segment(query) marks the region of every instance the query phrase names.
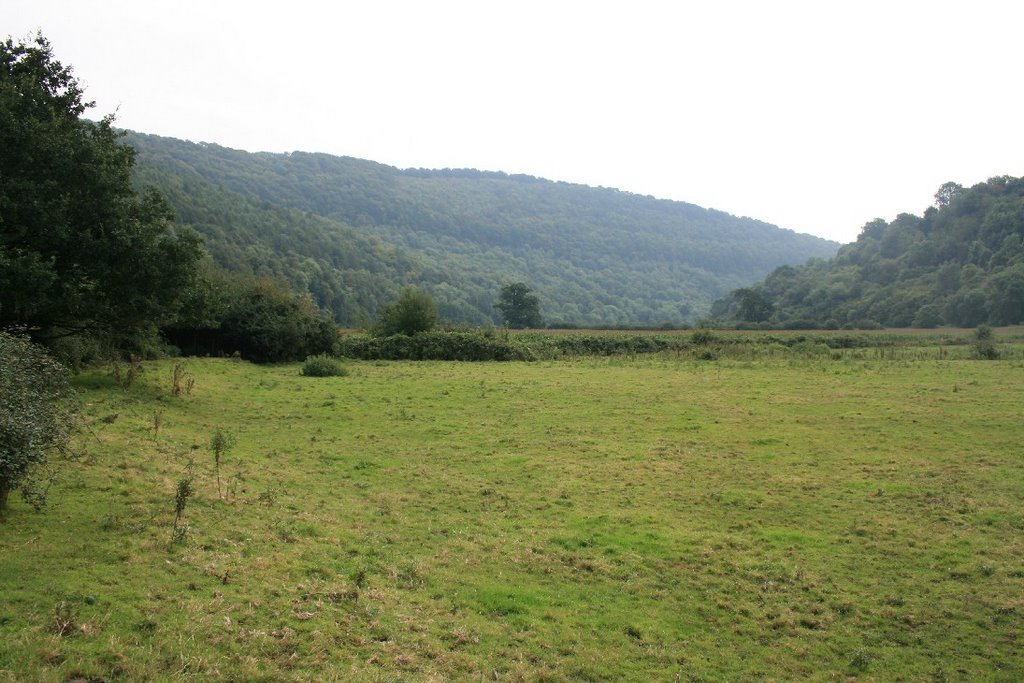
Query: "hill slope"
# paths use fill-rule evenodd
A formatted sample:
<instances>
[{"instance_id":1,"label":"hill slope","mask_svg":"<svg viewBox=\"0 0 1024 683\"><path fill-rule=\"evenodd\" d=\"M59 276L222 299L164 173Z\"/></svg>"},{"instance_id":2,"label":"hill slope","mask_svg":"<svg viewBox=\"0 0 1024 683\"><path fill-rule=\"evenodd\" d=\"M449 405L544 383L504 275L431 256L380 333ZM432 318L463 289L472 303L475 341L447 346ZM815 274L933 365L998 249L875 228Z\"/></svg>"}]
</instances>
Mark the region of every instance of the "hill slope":
<instances>
[{"instance_id":1,"label":"hill slope","mask_svg":"<svg viewBox=\"0 0 1024 683\"><path fill-rule=\"evenodd\" d=\"M818 260L801 267L779 267L760 286L739 292L715 305L716 314L743 319L761 318L783 324L799 321L820 325L876 323L891 327L950 325L972 327L980 324L1007 325L1024 321L1024 179L1002 176L966 189L954 183L944 184L936 195L936 204L921 215L902 214L890 223L878 220L866 224L856 242L845 246L830 261Z\"/></svg>"},{"instance_id":2,"label":"hill slope","mask_svg":"<svg viewBox=\"0 0 1024 683\"><path fill-rule=\"evenodd\" d=\"M502 284L522 279L537 290L547 320L584 324L684 322L705 314L711 301L730 289L760 279L778 265L834 255L837 244L763 223L684 203L529 177L473 171L402 170L368 161L313 153L257 154L155 136L130 134L126 140L138 150L139 181L155 185L167 193L183 222L203 234L208 249L221 266L280 275L330 309L342 324L372 315L405 284L421 285L436 296L443 316L453 321L474 323L499 319L492 305Z\"/></svg>"}]
</instances>

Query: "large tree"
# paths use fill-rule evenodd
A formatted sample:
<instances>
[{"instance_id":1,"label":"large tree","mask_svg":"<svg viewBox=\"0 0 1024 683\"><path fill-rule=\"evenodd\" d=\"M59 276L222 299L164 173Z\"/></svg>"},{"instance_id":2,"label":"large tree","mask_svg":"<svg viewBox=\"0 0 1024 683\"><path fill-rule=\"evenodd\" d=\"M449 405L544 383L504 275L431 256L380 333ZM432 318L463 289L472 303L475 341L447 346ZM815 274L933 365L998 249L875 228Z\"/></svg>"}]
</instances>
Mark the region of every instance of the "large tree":
<instances>
[{"instance_id":1,"label":"large tree","mask_svg":"<svg viewBox=\"0 0 1024 683\"><path fill-rule=\"evenodd\" d=\"M539 308L540 304L537 296L533 294L531 288L523 282L516 282L504 286L501 291L499 301L495 306L502 314L505 326L512 328L540 328L544 325Z\"/></svg>"},{"instance_id":2,"label":"large tree","mask_svg":"<svg viewBox=\"0 0 1024 683\"><path fill-rule=\"evenodd\" d=\"M82 117L92 103L83 102L83 92L71 69L55 59L47 39L40 35L20 44L9 38L0 43L0 297L0 326L24 326L38 339L74 334L125 339L168 319L175 313L181 293L193 278L200 253L198 237L190 231L174 231L170 207L154 189L138 194L132 184L133 148L121 142L109 116L96 123Z\"/></svg>"}]
</instances>

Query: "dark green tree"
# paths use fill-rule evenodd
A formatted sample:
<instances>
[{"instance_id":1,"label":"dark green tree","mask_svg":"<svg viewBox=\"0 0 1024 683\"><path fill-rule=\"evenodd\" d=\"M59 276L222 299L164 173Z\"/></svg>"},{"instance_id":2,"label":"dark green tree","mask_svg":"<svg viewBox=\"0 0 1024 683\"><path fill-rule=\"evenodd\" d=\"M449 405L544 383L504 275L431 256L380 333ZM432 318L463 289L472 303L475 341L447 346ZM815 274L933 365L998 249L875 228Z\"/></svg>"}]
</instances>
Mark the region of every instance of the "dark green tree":
<instances>
[{"instance_id":1,"label":"dark green tree","mask_svg":"<svg viewBox=\"0 0 1024 683\"><path fill-rule=\"evenodd\" d=\"M316 306L309 294L300 294L291 290L284 284L272 279L233 274L206 268L186 295L187 306L180 316L163 330L165 337L185 353L230 354L237 352L244 358L256 362L280 362L301 360L309 355L332 351L337 338L336 325Z\"/></svg>"},{"instance_id":2,"label":"dark green tree","mask_svg":"<svg viewBox=\"0 0 1024 683\"><path fill-rule=\"evenodd\" d=\"M404 289L398 300L384 307L373 330L375 336L384 337L399 334L410 336L420 332L426 332L433 328L439 319L436 305L431 295L410 286Z\"/></svg>"},{"instance_id":3,"label":"dark green tree","mask_svg":"<svg viewBox=\"0 0 1024 683\"><path fill-rule=\"evenodd\" d=\"M0 266L0 326L24 326L39 340L75 334L125 341L174 315L181 293L192 279L200 252L198 237L189 230L174 231L169 206L155 189L138 194L131 183L135 151L121 142L109 116L96 123L81 117L92 104L82 101L83 92L71 69L56 61L47 40L40 35L21 44L9 38L0 43Z\"/></svg>"},{"instance_id":4,"label":"dark green tree","mask_svg":"<svg viewBox=\"0 0 1024 683\"><path fill-rule=\"evenodd\" d=\"M997 325L1013 325L1024 322L1024 262L1004 270L992 279L989 309L991 322Z\"/></svg>"},{"instance_id":5,"label":"dark green tree","mask_svg":"<svg viewBox=\"0 0 1024 683\"><path fill-rule=\"evenodd\" d=\"M733 291L733 296L737 303L737 316L739 320L750 322L763 322L769 319L775 307L769 298L758 288L742 288Z\"/></svg>"},{"instance_id":6,"label":"dark green tree","mask_svg":"<svg viewBox=\"0 0 1024 683\"><path fill-rule=\"evenodd\" d=\"M516 282L504 286L501 291L499 301L495 306L502 314L504 325L510 328L538 328L543 327L544 323L539 310L540 304L538 297L532 293L531 289L526 283Z\"/></svg>"},{"instance_id":7,"label":"dark green tree","mask_svg":"<svg viewBox=\"0 0 1024 683\"><path fill-rule=\"evenodd\" d=\"M941 209L950 205L952 201L963 194L964 188L959 184L951 181L943 184L937 191L934 196L935 202L935 206Z\"/></svg>"}]
</instances>

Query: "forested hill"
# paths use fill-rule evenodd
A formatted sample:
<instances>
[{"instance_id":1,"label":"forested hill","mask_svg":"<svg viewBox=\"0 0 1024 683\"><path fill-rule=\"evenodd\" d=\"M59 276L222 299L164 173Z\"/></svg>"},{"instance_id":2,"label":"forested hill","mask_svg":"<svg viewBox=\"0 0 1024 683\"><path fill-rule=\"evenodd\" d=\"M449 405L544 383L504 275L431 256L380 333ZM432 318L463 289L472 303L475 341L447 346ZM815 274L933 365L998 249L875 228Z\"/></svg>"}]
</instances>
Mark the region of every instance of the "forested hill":
<instances>
[{"instance_id":1,"label":"forested hill","mask_svg":"<svg viewBox=\"0 0 1024 683\"><path fill-rule=\"evenodd\" d=\"M842 247L834 259L813 261L802 267L779 267L758 286L740 289L715 304L714 312L718 317L765 323L770 326L903 326L934 327L940 325L971 327L981 324L1006 325L1024 322L1024 179L1002 176L966 189L955 183L946 183L937 191L935 204L919 216L903 213L890 223L878 219L865 225L856 242Z\"/></svg>"},{"instance_id":2,"label":"forested hill","mask_svg":"<svg viewBox=\"0 0 1024 683\"><path fill-rule=\"evenodd\" d=\"M795 264L835 254L838 244L763 223L684 203L519 175L462 170L402 170L369 161L313 153L253 153L130 132L125 140L136 148L138 182L155 185L169 197L181 223L191 225L203 236L208 252L226 268L280 276L330 310L342 324L371 317L407 283L423 287L435 297L443 317L456 322L478 323L499 319L492 306L503 283L525 281L538 293L546 320L583 325L648 324L689 322L707 313L710 303L730 290L762 278L779 264Z\"/></svg>"}]
</instances>

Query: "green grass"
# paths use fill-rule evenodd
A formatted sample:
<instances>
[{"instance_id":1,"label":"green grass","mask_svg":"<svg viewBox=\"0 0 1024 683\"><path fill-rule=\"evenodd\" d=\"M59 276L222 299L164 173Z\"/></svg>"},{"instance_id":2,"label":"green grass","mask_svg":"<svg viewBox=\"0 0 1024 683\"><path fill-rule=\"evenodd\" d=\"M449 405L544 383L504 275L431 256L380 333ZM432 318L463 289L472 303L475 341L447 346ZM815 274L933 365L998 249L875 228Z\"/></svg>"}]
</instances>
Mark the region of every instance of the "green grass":
<instances>
[{"instance_id":1,"label":"green grass","mask_svg":"<svg viewBox=\"0 0 1024 683\"><path fill-rule=\"evenodd\" d=\"M172 362L150 362L133 387L123 392L100 370L77 378L89 430L80 435L84 458L59 463L62 477L45 512L37 515L15 497L0 530L0 680L161 679L418 681L785 680L1024 680L1024 482L1020 446L1024 441L1024 368L1018 348L995 362L944 359L922 350L893 357L852 349L836 358L786 354L708 362L662 356L527 363L350 363L348 377L302 378L297 364L263 368L232 360L188 360L196 382L191 395L171 396ZM185 509L186 538L172 543L175 483L191 471L197 492ZM220 427L237 438L220 465L225 500L218 499L209 437Z\"/></svg>"}]
</instances>

